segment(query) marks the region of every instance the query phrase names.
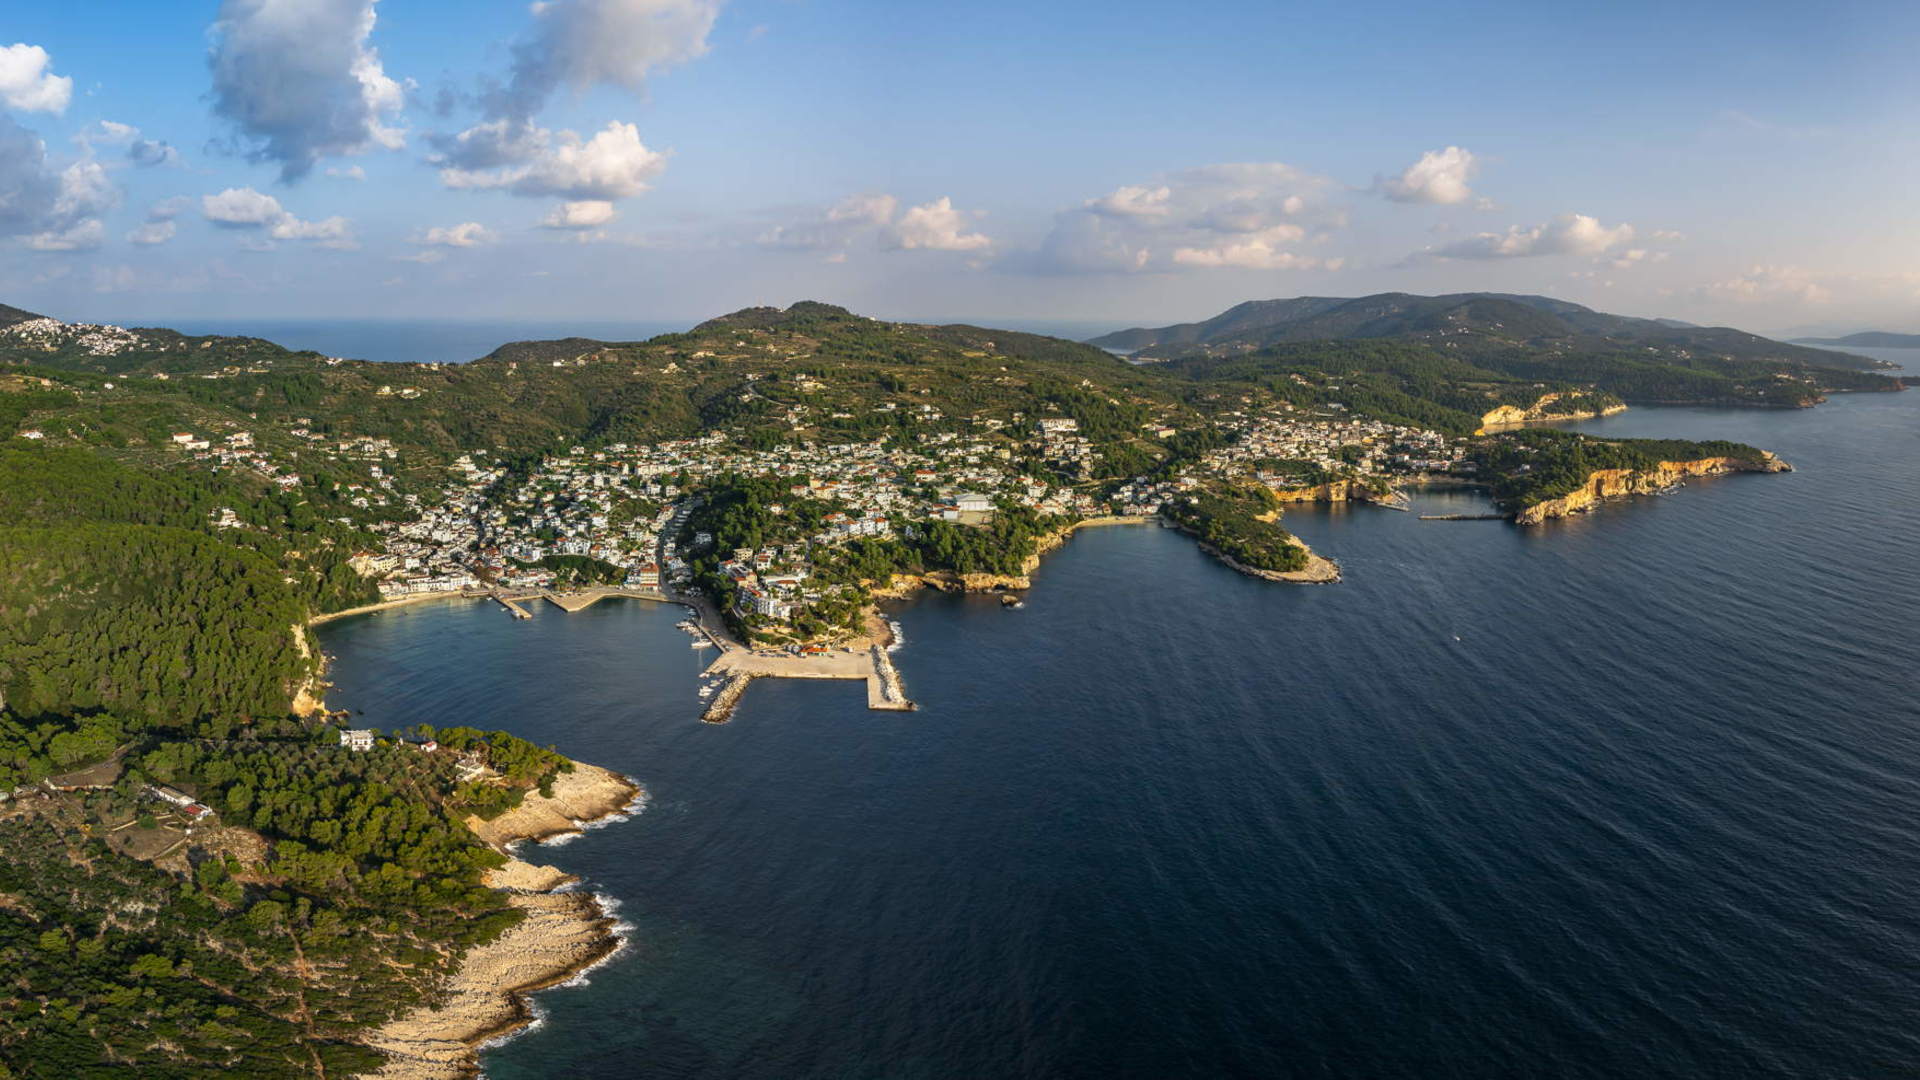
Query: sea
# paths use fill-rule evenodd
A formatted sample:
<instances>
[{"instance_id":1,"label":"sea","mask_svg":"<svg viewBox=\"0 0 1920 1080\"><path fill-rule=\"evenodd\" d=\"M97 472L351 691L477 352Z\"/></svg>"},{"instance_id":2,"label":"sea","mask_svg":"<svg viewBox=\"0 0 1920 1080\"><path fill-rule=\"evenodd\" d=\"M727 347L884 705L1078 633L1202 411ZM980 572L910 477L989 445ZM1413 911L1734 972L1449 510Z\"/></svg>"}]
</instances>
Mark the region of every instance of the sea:
<instances>
[{"instance_id":1,"label":"sea","mask_svg":"<svg viewBox=\"0 0 1920 1080\"><path fill-rule=\"evenodd\" d=\"M1416 514L1484 512L1475 492L1418 494L1412 514L1367 507L1289 510L1287 525L1346 570L1339 586L1281 586L1234 574L1177 533L1146 525L1085 529L1045 561L1022 610L983 597L925 596L891 606L908 642L894 657L919 712L869 712L855 683L759 681L728 725L700 724L696 677L712 653L689 649L678 609L628 600L516 622L493 605L449 601L321 627L337 686L329 699L383 728L423 722L506 729L640 779L650 796L645 811L564 845L528 849L617 902L629 946L579 984L539 994L537 1026L483 1055L491 1080L931 1080L935 1078L1873 1078L1920 1072L1920 393L1847 396L1803 412L1648 407L1573 426L1601 435L1736 439L1778 451L1796 471L1690 480L1682 490L1527 530L1496 521L1421 521ZM1920 369L1920 352L1876 352Z\"/></svg>"},{"instance_id":2,"label":"sea","mask_svg":"<svg viewBox=\"0 0 1920 1080\"><path fill-rule=\"evenodd\" d=\"M642 341L662 334L689 331L699 320L615 320L327 319L193 317L169 317L164 325L190 335L215 334L262 338L296 350L314 350L330 356L382 362L462 363L485 356L503 343L581 337L607 341ZM1020 331L1082 340L1116 329L1113 323L1051 320L976 320L941 318L919 320L930 322L973 322ZM107 318L101 321L129 327L153 325L153 319Z\"/></svg>"}]
</instances>

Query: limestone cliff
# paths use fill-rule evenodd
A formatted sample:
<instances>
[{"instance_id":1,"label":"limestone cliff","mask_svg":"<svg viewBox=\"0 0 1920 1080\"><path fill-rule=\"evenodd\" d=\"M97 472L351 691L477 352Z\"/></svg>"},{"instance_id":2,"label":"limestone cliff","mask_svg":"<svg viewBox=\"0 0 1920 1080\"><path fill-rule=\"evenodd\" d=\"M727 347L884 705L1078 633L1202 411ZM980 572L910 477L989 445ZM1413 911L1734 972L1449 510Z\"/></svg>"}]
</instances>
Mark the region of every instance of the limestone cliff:
<instances>
[{"instance_id":1,"label":"limestone cliff","mask_svg":"<svg viewBox=\"0 0 1920 1080\"><path fill-rule=\"evenodd\" d=\"M1376 492L1370 489L1364 480L1348 478L1303 487L1279 489L1270 489L1277 500L1284 503L1303 502L1320 503L1353 502L1373 502L1392 503L1397 499L1397 493L1391 489L1385 492Z\"/></svg>"},{"instance_id":2,"label":"limestone cliff","mask_svg":"<svg viewBox=\"0 0 1920 1080\"><path fill-rule=\"evenodd\" d=\"M1622 469L1597 470L1591 473L1582 487L1564 496L1540 502L1516 511L1513 521L1522 525L1536 525L1548 520L1590 511L1602 500L1629 495L1654 493L1670 487L1686 478L1735 472L1791 472L1791 466L1770 452L1762 451L1759 458L1712 457L1690 461L1663 461L1655 468L1642 470Z\"/></svg>"},{"instance_id":3,"label":"limestone cliff","mask_svg":"<svg viewBox=\"0 0 1920 1080\"><path fill-rule=\"evenodd\" d=\"M1530 424L1567 421L1614 415L1627 409L1625 404L1604 395L1609 403L1596 410L1571 404L1561 404L1564 395L1557 393L1546 393L1525 409L1511 405L1502 405L1484 414L1481 419L1481 425L1475 434L1481 434Z\"/></svg>"}]
</instances>

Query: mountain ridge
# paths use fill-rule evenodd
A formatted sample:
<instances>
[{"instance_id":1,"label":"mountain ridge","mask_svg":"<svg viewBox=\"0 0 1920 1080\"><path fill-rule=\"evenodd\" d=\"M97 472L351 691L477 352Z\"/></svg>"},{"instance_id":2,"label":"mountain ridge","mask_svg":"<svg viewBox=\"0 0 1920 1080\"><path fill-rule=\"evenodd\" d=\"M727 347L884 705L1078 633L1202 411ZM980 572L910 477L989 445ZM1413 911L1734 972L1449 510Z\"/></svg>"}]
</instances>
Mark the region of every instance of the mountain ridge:
<instances>
[{"instance_id":1,"label":"mountain ridge","mask_svg":"<svg viewBox=\"0 0 1920 1080\"><path fill-rule=\"evenodd\" d=\"M1194 354L1229 354L1300 341L1382 338L1434 342L1470 338L1494 345L1550 347L1581 351L1652 349L1684 362L1700 351L1731 360L1772 360L1816 367L1858 370L1885 366L1864 358L1777 341L1728 327L1700 327L1668 319L1649 319L1605 313L1574 303L1537 295L1487 292L1443 294L1384 293L1352 298L1308 297L1243 303L1207 320L1155 328L1135 327L1091 339L1087 343L1151 360Z\"/></svg>"}]
</instances>

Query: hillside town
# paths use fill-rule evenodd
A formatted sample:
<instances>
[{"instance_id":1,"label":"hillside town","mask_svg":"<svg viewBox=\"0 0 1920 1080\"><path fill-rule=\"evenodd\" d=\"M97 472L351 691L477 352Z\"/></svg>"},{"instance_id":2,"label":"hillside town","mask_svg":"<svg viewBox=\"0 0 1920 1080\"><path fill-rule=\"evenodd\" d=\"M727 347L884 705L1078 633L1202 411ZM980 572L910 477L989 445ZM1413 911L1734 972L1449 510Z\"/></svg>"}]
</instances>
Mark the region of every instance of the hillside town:
<instances>
[{"instance_id":1,"label":"hillside town","mask_svg":"<svg viewBox=\"0 0 1920 1080\"><path fill-rule=\"evenodd\" d=\"M1048 417L1034 422L1026 434L998 430L982 437L942 432L863 443L787 445L768 450L747 450L721 433L643 446L574 447L521 477L463 455L452 464L450 485L438 499L391 492L391 478L376 476L373 496L396 500L410 511L405 521L377 523L385 550L360 554L355 565L380 579L383 598L491 587L542 588L554 586L571 556L618 572L601 583L664 590L696 588L691 558L712 546L712 536L685 533L686 518L699 492L721 477L780 477L792 499L830 504L817 530L778 545L713 553L743 613L781 621L824 596L809 584L819 554L854 539L912 536L917 523L938 520L980 525L1002 508L1022 507L1053 518L1151 517L1170 499L1211 480L1255 480L1281 491L1299 484L1303 469L1314 475L1355 477L1388 486L1418 474L1466 469L1465 444L1436 432L1335 414L1295 414L1287 410L1270 415L1231 414L1222 419L1228 445L1171 474L1105 486L1060 481L1064 474L1089 467L1096 452L1072 418ZM374 439L339 444L388 461L395 451ZM1040 464L1053 480L1032 476L1031 464Z\"/></svg>"}]
</instances>

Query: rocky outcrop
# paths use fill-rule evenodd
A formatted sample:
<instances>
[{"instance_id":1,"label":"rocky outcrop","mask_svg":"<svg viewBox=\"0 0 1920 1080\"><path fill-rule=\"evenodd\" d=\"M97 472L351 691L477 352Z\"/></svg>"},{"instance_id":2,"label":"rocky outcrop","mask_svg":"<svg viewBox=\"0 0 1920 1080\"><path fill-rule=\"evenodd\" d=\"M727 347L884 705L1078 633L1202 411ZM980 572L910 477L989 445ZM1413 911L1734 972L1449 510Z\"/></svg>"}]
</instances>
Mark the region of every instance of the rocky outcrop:
<instances>
[{"instance_id":1,"label":"rocky outcrop","mask_svg":"<svg viewBox=\"0 0 1920 1080\"><path fill-rule=\"evenodd\" d=\"M1327 503L1354 501L1363 502L1382 500L1390 496L1374 493L1363 480L1349 478L1296 488L1270 488L1276 499L1284 503L1296 502Z\"/></svg>"},{"instance_id":2,"label":"rocky outcrop","mask_svg":"<svg viewBox=\"0 0 1920 1080\"><path fill-rule=\"evenodd\" d=\"M1592 510L1603 500L1630 495L1655 493L1672 487L1687 478L1736 472L1756 472L1773 473L1791 471L1791 466L1771 453L1762 451L1759 458L1712 457L1690 461L1662 461L1656 468L1639 470L1625 469L1595 470L1581 488L1560 497L1543 501L1517 510L1513 519L1518 525L1536 525L1546 521Z\"/></svg>"},{"instance_id":3,"label":"rocky outcrop","mask_svg":"<svg viewBox=\"0 0 1920 1080\"><path fill-rule=\"evenodd\" d=\"M1342 580L1338 564L1313 552L1307 545L1296 538L1296 543L1307 552L1308 561L1304 569L1297 571L1274 571L1255 568L1244 564L1204 542L1199 542L1199 547L1229 567L1244 574L1270 581L1297 584L1333 584Z\"/></svg>"},{"instance_id":4,"label":"rocky outcrop","mask_svg":"<svg viewBox=\"0 0 1920 1080\"><path fill-rule=\"evenodd\" d=\"M365 1044L388 1055L385 1065L362 1080L465 1080L478 1075L478 1053L485 1042L524 1027L534 1018L528 995L566 981L602 962L623 946L621 928L598 895L573 889L578 879L555 868L512 859L485 874L486 886L507 893L507 904L525 913L523 919L493 940L469 949L431 1002L391 1020L363 1038ZM635 808L641 790L633 781L605 769L575 761L573 770L556 778L551 797L530 792L520 806L486 823L470 817L466 823L481 839L496 848L580 831L587 823L618 818Z\"/></svg>"},{"instance_id":5,"label":"rocky outcrop","mask_svg":"<svg viewBox=\"0 0 1920 1080\"><path fill-rule=\"evenodd\" d=\"M1627 409L1624 403L1615 402L1596 410L1560 405L1564 395L1557 392L1543 395L1527 408L1510 405L1499 406L1483 415L1476 435L1533 424L1579 420L1614 415Z\"/></svg>"}]
</instances>

